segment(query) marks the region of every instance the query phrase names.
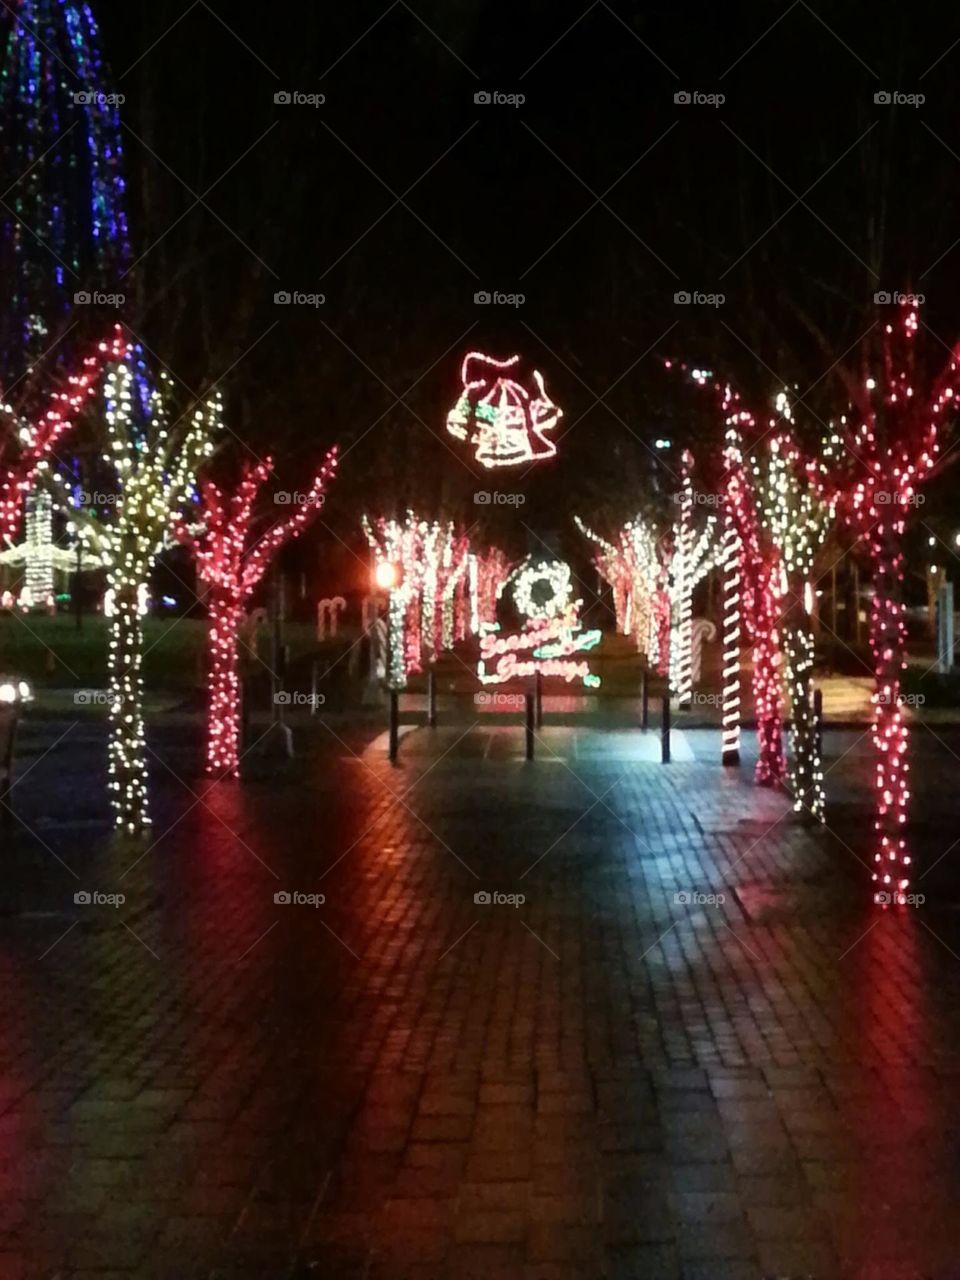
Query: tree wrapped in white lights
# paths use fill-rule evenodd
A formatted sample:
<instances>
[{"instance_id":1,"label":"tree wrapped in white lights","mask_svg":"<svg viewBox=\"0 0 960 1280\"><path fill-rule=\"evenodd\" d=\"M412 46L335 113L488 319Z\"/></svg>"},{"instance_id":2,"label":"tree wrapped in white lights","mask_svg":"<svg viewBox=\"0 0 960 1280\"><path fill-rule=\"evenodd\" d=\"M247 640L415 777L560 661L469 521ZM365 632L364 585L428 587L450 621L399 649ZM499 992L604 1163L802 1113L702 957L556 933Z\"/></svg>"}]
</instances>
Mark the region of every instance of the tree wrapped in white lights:
<instances>
[{"instance_id":1,"label":"tree wrapped in white lights","mask_svg":"<svg viewBox=\"0 0 960 1280\"><path fill-rule=\"evenodd\" d=\"M791 702L791 752L788 781L796 813L824 822L825 797L812 685L814 639L810 616L814 562L834 515L831 503L821 500L806 476L799 448L785 430L764 436L761 449L751 453L751 466L760 519L773 545L779 549L781 572L782 626L780 630L786 683ZM776 401L779 416L788 422L792 420L787 394L781 392Z\"/></svg>"},{"instance_id":2,"label":"tree wrapped in white lights","mask_svg":"<svg viewBox=\"0 0 960 1280\"><path fill-rule=\"evenodd\" d=\"M390 566L388 596L387 627L389 654L388 682L391 688L404 688L409 675L423 670L424 655L434 659L441 650L448 648L467 630L469 545L466 537L451 522L446 525L420 518L409 510L404 520L362 517L362 527L376 559L379 581L381 567Z\"/></svg>"},{"instance_id":3,"label":"tree wrapped in white lights","mask_svg":"<svg viewBox=\"0 0 960 1280\"><path fill-rule=\"evenodd\" d=\"M171 422L170 378L161 374L164 392L154 388L150 396L149 421L143 426L138 421L133 363L128 352L110 367L106 381L106 415L108 451L104 456L115 472L118 494L111 523L100 523L91 515L77 511L72 514L82 533L100 551L107 566L107 586L113 602L109 648L109 789L117 827L134 836L150 824L147 785L148 777L142 697L142 622L150 574L159 553L169 544L173 527L195 493L197 468L213 449L213 439L222 426L222 406L219 394L196 406L184 426L184 416Z\"/></svg>"},{"instance_id":4,"label":"tree wrapped in white lights","mask_svg":"<svg viewBox=\"0 0 960 1280\"><path fill-rule=\"evenodd\" d=\"M661 598L666 604L666 575L658 550L658 538L652 527L639 517L626 523L618 532L614 543L609 542L594 531L579 517L574 517L577 528L598 547L593 560L596 570L612 589L617 629L621 634L633 637L638 650L654 664L657 650L657 630L655 602Z\"/></svg>"}]
</instances>

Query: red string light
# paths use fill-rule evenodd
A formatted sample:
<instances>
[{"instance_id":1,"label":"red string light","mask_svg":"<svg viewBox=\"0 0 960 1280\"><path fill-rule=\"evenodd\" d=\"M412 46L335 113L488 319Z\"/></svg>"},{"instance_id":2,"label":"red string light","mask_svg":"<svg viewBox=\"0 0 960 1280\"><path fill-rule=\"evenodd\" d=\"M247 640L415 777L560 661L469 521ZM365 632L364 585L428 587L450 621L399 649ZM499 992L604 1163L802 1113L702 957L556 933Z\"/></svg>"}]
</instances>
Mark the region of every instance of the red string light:
<instances>
[{"instance_id":1,"label":"red string light","mask_svg":"<svg viewBox=\"0 0 960 1280\"><path fill-rule=\"evenodd\" d=\"M178 524L177 537L194 547L198 574L208 590L209 705L206 754L207 770L220 776L238 775L241 716L238 634L247 601L263 577L275 552L287 541L298 536L321 507L326 490L337 469L337 447L329 452L311 487L287 519L277 523L256 541L250 541L259 493L272 472L272 459L256 465L244 461L240 480L231 493L207 479L200 484L200 506L196 522Z\"/></svg>"},{"instance_id":2,"label":"red string light","mask_svg":"<svg viewBox=\"0 0 960 1280\"><path fill-rule=\"evenodd\" d=\"M48 464L58 442L74 425L85 404L97 389L106 362L122 358L128 349L118 324L111 341L100 342L94 352L83 360L81 372L68 375L66 386L50 391L45 410L32 419L19 418L0 391L0 399L8 428L0 442L0 534L13 544L19 533L24 499L35 483L38 473Z\"/></svg>"},{"instance_id":3,"label":"red string light","mask_svg":"<svg viewBox=\"0 0 960 1280\"><path fill-rule=\"evenodd\" d=\"M883 326L879 379L872 376L851 387L852 411L841 418L839 428L824 445L822 459L807 466L811 478L860 533L873 569L874 593L869 618L869 638L875 674L873 741L876 756L873 870L874 900L885 906L903 901L909 887L911 859L904 836L909 798L908 729L901 710L901 674L906 665L906 629L902 590L904 575L903 537L908 509L917 503L917 487L932 471L939 451L938 432L945 415L952 411L960 390L960 342L953 347L949 361L924 393L915 384L915 341L919 325L915 307L904 299L897 320Z\"/></svg>"}]
</instances>

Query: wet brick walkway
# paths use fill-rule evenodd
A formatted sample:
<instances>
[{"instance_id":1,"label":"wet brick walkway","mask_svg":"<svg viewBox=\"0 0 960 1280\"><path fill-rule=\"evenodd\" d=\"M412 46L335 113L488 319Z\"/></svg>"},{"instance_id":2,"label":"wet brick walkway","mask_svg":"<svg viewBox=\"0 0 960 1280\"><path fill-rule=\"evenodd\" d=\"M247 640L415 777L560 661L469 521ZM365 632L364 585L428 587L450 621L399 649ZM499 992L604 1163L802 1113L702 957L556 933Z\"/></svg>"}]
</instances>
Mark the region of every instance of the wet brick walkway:
<instances>
[{"instance_id":1,"label":"wet brick walkway","mask_svg":"<svg viewBox=\"0 0 960 1280\"><path fill-rule=\"evenodd\" d=\"M954 1280L959 1274L960 931L953 911L935 907L882 916L867 906L850 842L794 826L785 801L716 766L694 743L693 759L661 768L603 741L543 735L559 756L525 765L505 746L459 728L407 736L398 770L329 730L287 784L187 788L178 747L159 747L156 843L145 853L107 843L95 811L96 735L84 728L37 762L17 792L24 827L5 839L0 987L0 1278L424 1280L752 1280L814 1276L818 1280ZM74 903L76 892L125 895L122 905Z\"/></svg>"}]
</instances>

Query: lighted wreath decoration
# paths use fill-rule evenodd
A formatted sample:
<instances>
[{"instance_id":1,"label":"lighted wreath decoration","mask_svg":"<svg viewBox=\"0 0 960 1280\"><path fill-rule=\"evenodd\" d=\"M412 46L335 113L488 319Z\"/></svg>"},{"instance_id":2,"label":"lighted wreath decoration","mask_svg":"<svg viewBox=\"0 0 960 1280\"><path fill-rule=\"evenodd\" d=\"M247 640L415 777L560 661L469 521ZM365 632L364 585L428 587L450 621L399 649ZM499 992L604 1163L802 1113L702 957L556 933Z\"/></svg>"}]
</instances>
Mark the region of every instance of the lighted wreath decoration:
<instances>
[{"instance_id":1,"label":"lighted wreath decoration","mask_svg":"<svg viewBox=\"0 0 960 1280\"><path fill-rule=\"evenodd\" d=\"M512 592L514 603L519 613L532 621L541 621L551 619L563 613L571 602L573 584L570 567L561 561L540 560L526 564L514 578Z\"/></svg>"}]
</instances>

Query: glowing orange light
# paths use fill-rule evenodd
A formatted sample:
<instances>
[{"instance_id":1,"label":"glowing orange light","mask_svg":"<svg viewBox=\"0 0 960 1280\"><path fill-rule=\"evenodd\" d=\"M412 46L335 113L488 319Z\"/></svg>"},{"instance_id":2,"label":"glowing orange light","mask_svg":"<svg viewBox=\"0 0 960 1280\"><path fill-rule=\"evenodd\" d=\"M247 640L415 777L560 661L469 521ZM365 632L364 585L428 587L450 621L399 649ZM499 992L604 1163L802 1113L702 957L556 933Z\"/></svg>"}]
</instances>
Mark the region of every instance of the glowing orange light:
<instances>
[{"instance_id":1,"label":"glowing orange light","mask_svg":"<svg viewBox=\"0 0 960 1280\"><path fill-rule=\"evenodd\" d=\"M387 561L379 561L376 566L374 577L376 586L381 590L392 590L399 585L400 577L399 567L394 563Z\"/></svg>"}]
</instances>

